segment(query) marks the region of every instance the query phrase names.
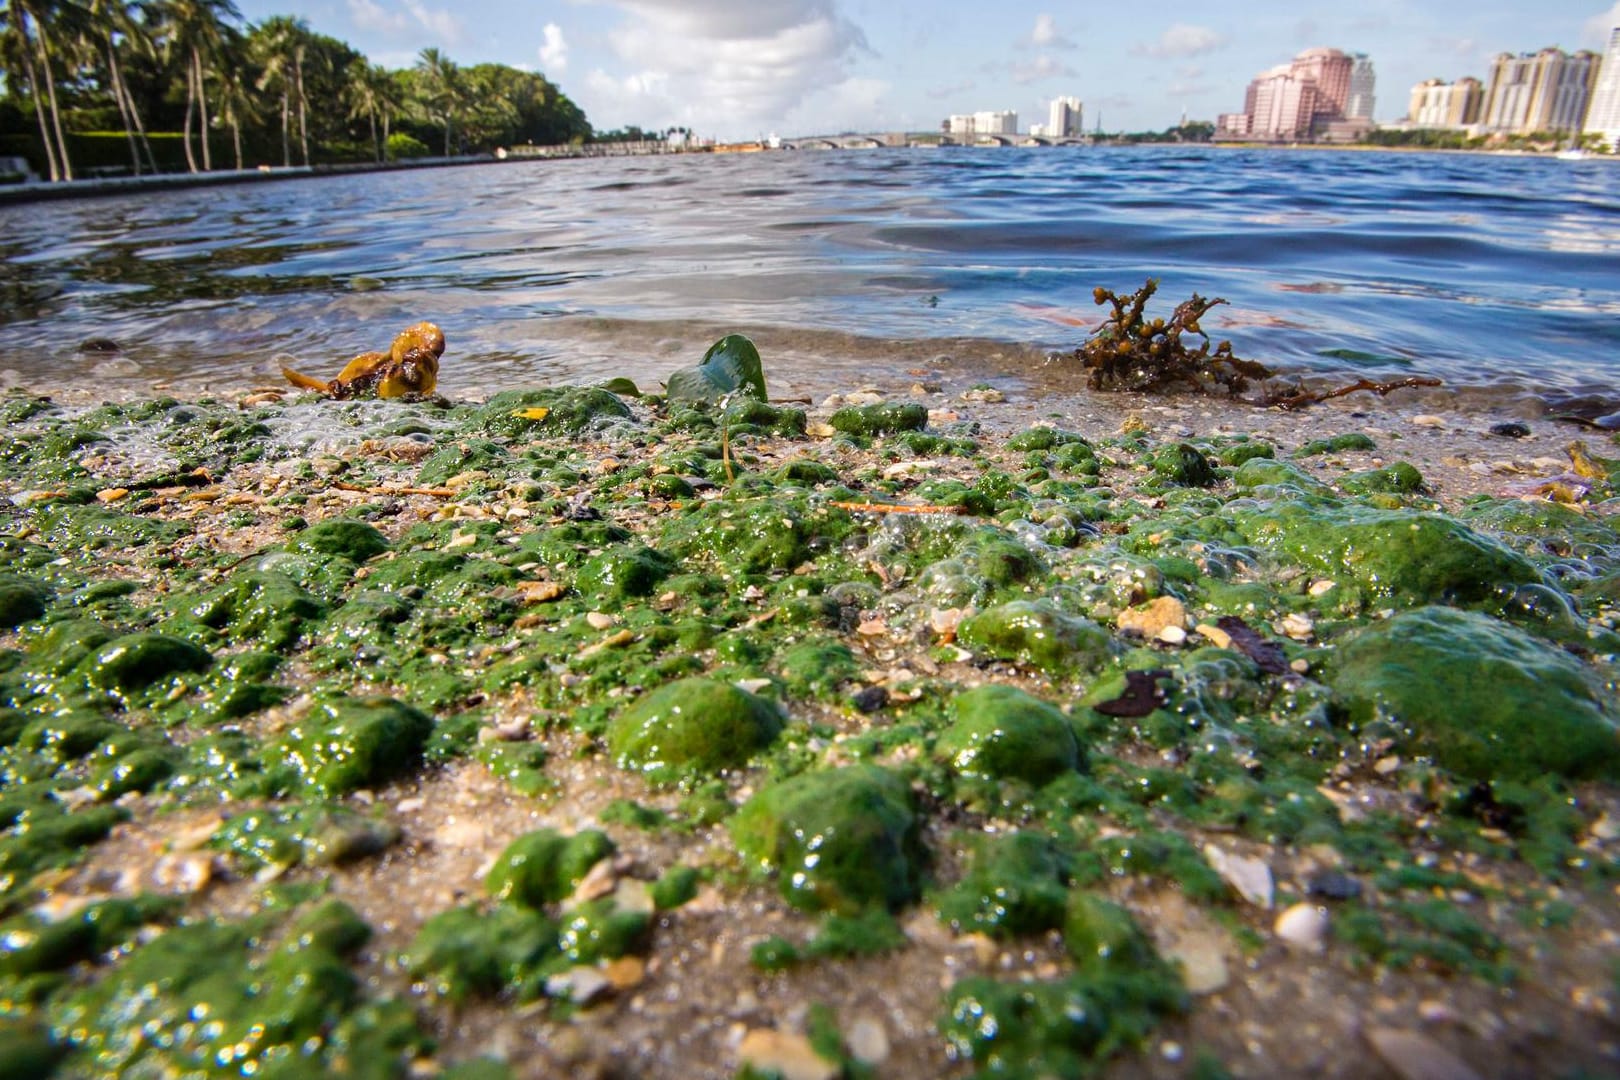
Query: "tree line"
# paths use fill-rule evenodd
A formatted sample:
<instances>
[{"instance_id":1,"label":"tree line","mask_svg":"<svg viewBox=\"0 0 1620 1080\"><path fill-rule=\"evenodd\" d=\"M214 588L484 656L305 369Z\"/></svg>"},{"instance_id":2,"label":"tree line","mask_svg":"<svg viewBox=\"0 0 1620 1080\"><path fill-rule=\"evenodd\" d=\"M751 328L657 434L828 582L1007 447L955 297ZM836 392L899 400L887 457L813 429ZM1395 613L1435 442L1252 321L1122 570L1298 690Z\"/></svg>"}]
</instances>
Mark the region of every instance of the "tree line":
<instances>
[{"instance_id":1,"label":"tree line","mask_svg":"<svg viewBox=\"0 0 1620 1080\"><path fill-rule=\"evenodd\" d=\"M559 144L591 139L592 128L580 108L544 76L498 64L459 65L436 48L423 49L410 69L390 70L372 63L344 42L313 31L303 20L279 15L248 26L232 0L0 0L0 67L5 93L0 98L0 154L21 155L52 181L72 179L87 167L102 172L204 171L272 164L287 166L479 152L520 143Z\"/></svg>"}]
</instances>

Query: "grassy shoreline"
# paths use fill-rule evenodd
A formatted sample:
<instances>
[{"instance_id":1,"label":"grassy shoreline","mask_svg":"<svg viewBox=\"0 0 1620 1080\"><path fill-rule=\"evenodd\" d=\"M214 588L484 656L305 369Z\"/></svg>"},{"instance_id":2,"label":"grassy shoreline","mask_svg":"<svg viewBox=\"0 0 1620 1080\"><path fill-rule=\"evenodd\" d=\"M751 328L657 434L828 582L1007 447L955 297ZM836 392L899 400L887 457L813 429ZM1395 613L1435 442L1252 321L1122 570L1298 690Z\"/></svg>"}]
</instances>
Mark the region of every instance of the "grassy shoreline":
<instances>
[{"instance_id":1,"label":"grassy shoreline","mask_svg":"<svg viewBox=\"0 0 1620 1080\"><path fill-rule=\"evenodd\" d=\"M1374 1075L1404 1053L1454 1053L1479 1075L1613 1069L1616 976L1604 948L1620 938L1614 689L1620 571L1612 474L1559 481L1572 505L1518 499L1514 484L1550 481L1561 456L1379 402L1280 417L1199 399L1004 402L979 389L916 387L847 395L804 411L741 401L724 413L595 388L550 388L461 403L155 400L71 411L23 394L4 398L8 633L0 640L5 744L4 1041L74 1074L240 1053L364 1075L498 1075L554 1072L721 1076L805 1059L828 1075L967 1075L980 1068L1141 1075ZM256 967L262 989L184 977L224 952ZM143 1005L135 991L163 964L179 982ZM180 1018L200 1000L229 1022L213 1034ZM312 971L334 988L311 1000L293 990ZM174 1041L132 1039L136 1020ZM269 1017L269 1036L227 1038Z\"/></svg>"}]
</instances>

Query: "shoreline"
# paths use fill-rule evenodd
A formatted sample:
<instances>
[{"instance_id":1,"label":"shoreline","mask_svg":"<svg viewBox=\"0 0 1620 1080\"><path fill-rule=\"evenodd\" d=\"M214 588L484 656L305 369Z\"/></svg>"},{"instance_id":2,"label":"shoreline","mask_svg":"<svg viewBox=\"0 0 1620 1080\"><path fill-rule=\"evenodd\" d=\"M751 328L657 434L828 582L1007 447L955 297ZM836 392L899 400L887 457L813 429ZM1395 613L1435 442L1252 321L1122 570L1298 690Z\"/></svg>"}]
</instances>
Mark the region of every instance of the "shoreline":
<instances>
[{"instance_id":1,"label":"shoreline","mask_svg":"<svg viewBox=\"0 0 1620 1080\"><path fill-rule=\"evenodd\" d=\"M308 970L352 988L326 1006L318 1036L291 1014L284 1037L325 1068L377 1031L374 1060L451 1077L612 1074L721 1079L742 1067L962 1077L991 1067L1167 1078L1216 1065L1233 1077L1364 1080L1444 1059L1454 1076L1517 1077L1548 1066L1612 1071L1620 994L1606 960L1620 937L1620 759L1611 689L1620 647L1620 473L1581 479L1551 424L1514 437L1401 398L1331 401L1293 415L1203 398L995 390L948 371L922 369L799 404L712 410L590 388L553 387L441 402L326 401L284 390L60 409L15 391L0 397L12 444L0 486L0 543L14 557L0 667L14 797L87 836L61 852L13 826L0 831L7 972L62 961L28 951L27 920L94 920L105 940L10 1022L71 1069L87 1050L52 1041L42 1022L79 1007L77 1024L147 1064L214 1049L200 1029L163 1041L184 991L139 991L155 969L183 988L195 964L259 974L207 984L217 1015L251 1024ZM519 873L515 853L533 849L559 868ZM1615 457L1614 442L1587 436L1592 456Z\"/></svg>"}]
</instances>

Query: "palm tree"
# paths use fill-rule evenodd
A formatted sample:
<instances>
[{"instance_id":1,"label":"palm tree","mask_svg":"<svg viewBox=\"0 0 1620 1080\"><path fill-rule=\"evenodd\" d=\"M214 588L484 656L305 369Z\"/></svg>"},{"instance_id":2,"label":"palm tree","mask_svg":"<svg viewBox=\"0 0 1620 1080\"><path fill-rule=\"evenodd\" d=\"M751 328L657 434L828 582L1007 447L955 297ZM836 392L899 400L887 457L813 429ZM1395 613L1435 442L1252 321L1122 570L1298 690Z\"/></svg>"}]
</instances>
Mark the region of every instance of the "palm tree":
<instances>
[{"instance_id":1,"label":"palm tree","mask_svg":"<svg viewBox=\"0 0 1620 1080\"><path fill-rule=\"evenodd\" d=\"M309 27L301 20L286 16L273 16L254 28L252 38L261 73L256 86L262 91L275 86L280 94L283 165L290 167L290 121L292 108L296 104L299 120L300 145L302 162L307 167L310 162L306 97L304 87L304 69L311 38Z\"/></svg>"},{"instance_id":2,"label":"palm tree","mask_svg":"<svg viewBox=\"0 0 1620 1080\"><path fill-rule=\"evenodd\" d=\"M52 44L54 23L74 24L81 12L74 0L7 0L6 52L11 62L7 68L19 67L32 98L46 151L51 181L72 180L73 174L62 124L53 68L59 56L58 49ZM42 80L45 93L43 101L40 94Z\"/></svg>"},{"instance_id":3,"label":"palm tree","mask_svg":"<svg viewBox=\"0 0 1620 1080\"><path fill-rule=\"evenodd\" d=\"M383 161L388 125L391 113L398 110L399 104L394 82L388 71L379 65L358 61L349 65L343 94L349 106L349 118L354 119L365 117L368 121L377 162ZM380 115L383 120L383 136L380 142L378 136L378 120Z\"/></svg>"},{"instance_id":4,"label":"palm tree","mask_svg":"<svg viewBox=\"0 0 1620 1080\"><path fill-rule=\"evenodd\" d=\"M139 3L127 4L119 0L89 0L87 6L86 45L92 45L105 61L110 90L123 120L131 151L133 172L139 176L142 168L140 154L143 147L151 171L156 173L157 167L139 110L124 79L119 58L119 39L135 50L144 52L151 50L151 41L142 24L135 16Z\"/></svg>"},{"instance_id":5,"label":"palm tree","mask_svg":"<svg viewBox=\"0 0 1620 1080\"><path fill-rule=\"evenodd\" d=\"M247 63L245 42L237 35L233 34L231 44L232 57L226 72L218 78L219 119L232 130L235 170L240 171L244 168L242 142L242 127L244 123L256 122L259 118L258 100Z\"/></svg>"},{"instance_id":6,"label":"palm tree","mask_svg":"<svg viewBox=\"0 0 1620 1080\"><path fill-rule=\"evenodd\" d=\"M4 63L8 84L25 87L29 98L33 105L47 159L47 169L50 180L54 182L62 178L55 145L50 136L50 130L39 88L39 82L33 59L33 43L28 10L21 0L8 0L0 25L0 57Z\"/></svg>"},{"instance_id":7,"label":"palm tree","mask_svg":"<svg viewBox=\"0 0 1620 1080\"><path fill-rule=\"evenodd\" d=\"M419 76L420 105L428 119L442 124L444 132L444 156L450 156L452 124L462 107L464 95L459 67L436 48L431 47L421 50L415 69Z\"/></svg>"},{"instance_id":8,"label":"palm tree","mask_svg":"<svg viewBox=\"0 0 1620 1080\"><path fill-rule=\"evenodd\" d=\"M191 146L192 117L199 113L203 172L212 169L208 136L210 124L205 90L210 66L223 47L226 26L240 21L241 15L232 0L159 0L164 23L165 43L171 54L180 56L186 64L187 98L184 125L184 145L189 171L198 172L197 161Z\"/></svg>"}]
</instances>

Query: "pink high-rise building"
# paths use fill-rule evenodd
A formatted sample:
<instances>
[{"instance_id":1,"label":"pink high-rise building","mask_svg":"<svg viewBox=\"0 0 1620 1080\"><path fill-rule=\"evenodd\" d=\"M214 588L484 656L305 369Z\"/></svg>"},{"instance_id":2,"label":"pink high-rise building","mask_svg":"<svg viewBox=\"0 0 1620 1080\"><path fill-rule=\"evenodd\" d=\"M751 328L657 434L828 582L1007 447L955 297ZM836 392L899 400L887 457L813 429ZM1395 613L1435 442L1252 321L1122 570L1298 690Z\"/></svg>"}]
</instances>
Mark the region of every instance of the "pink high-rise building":
<instances>
[{"instance_id":1,"label":"pink high-rise building","mask_svg":"<svg viewBox=\"0 0 1620 1080\"><path fill-rule=\"evenodd\" d=\"M1242 113L1224 114L1218 119L1218 132L1229 136L1274 140L1293 140L1310 136L1347 117L1357 59L1335 48L1313 48L1299 54L1290 62L1267 70L1249 84ZM1367 70L1366 111L1370 112L1370 61L1360 58Z\"/></svg>"}]
</instances>

